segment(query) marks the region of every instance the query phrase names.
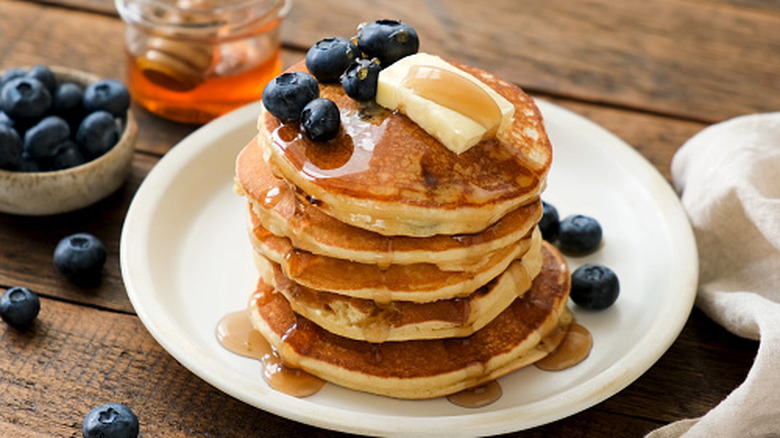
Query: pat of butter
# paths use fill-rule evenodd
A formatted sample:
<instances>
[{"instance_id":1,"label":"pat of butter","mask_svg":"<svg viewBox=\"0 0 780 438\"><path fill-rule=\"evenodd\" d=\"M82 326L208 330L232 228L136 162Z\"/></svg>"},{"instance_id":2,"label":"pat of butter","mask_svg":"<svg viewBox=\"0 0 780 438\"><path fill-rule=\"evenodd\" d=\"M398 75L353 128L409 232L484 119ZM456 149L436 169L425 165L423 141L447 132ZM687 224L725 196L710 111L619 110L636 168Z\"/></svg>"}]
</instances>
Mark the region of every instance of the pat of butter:
<instances>
[{"instance_id":1,"label":"pat of butter","mask_svg":"<svg viewBox=\"0 0 780 438\"><path fill-rule=\"evenodd\" d=\"M501 135L503 131L511 122L514 112L514 106L508 101L478 79L436 56L424 53L418 53L403 58L380 72L378 82L376 100L379 105L392 110L396 109L403 113L454 153L459 154L469 149L483 139Z\"/></svg>"}]
</instances>

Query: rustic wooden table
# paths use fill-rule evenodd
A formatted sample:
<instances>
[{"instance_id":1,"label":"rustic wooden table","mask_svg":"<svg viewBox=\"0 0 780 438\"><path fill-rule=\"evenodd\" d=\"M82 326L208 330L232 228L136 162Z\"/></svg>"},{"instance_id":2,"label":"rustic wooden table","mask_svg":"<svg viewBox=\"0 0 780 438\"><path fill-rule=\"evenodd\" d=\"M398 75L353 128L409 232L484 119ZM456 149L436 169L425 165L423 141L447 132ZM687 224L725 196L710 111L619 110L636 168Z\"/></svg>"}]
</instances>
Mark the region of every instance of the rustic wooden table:
<instances>
[{"instance_id":1,"label":"rustic wooden table","mask_svg":"<svg viewBox=\"0 0 780 438\"><path fill-rule=\"evenodd\" d=\"M780 109L780 5L773 0L545 1L495 0L491 2L394 0L370 3L358 0L296 0L282 32L285 65L301 58L310 44L327 35L351 35L357 22L390 17L409 22L422 36L422 49L481 67L513 81L531 93L581 114L619 135L648 159L669 180L672 155L685 140L706 126L742 114ZM94 206L71 214L41 218L0 215L0 289L24 284L42 296L42 311L31 330L19 331L0 323L0 437L79 436L83 416L94 406L109 402L129 403L140 418L142 437L342 436L338 433L314 428L268 414L229 397L186 370L155 342L136 316L125 292L119 269L118 246L123 219L135 191L152 167L173 145L197 127L167 122L135 107L141 127L131 176L119 192ZM706 413L743 381L759 344L736 338L694 309L678 340L648 372L620 393L590 409L554 423L514 435L526 437L561 436L588 437L639 436L669 422ZM42 63L84 69L105 77L124 78L123 25L110 0L1 1L0 6L0 69ZM52 251L61 236L84 230L97 234L106 244L110 254L101 284L85 290L65 282L52 268Z\"/></svg>"}]
</instances>

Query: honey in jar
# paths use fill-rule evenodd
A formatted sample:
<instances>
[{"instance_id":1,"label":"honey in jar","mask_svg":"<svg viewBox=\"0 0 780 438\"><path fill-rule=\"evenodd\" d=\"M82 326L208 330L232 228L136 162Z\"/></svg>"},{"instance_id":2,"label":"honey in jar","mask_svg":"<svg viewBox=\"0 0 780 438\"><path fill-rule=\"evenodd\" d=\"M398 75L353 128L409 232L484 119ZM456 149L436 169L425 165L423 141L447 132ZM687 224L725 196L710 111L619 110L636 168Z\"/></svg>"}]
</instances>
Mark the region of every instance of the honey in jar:
<instances>
[{"instance_id":1,"label":"honey in jar","mask_svg":"<svg viewBox=\"0 0 780 438\"><path fill-rule=\"evenodd\" d=\"M151 112L172 120L189 123L203 123L245 104L260 99L264 86L281 71L279 27L290 6L289 0L116 0L117 8L126 23L127 83L133 98Z\"/></svg>"}]
</instances>

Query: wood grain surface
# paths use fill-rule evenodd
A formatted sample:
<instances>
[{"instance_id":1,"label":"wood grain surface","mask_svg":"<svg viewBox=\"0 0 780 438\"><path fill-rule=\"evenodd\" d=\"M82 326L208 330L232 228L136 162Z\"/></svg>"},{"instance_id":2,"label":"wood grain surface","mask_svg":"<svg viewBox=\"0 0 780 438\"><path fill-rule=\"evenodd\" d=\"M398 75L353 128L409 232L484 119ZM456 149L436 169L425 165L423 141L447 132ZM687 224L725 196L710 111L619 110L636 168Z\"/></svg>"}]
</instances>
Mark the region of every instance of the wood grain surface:
<instances>
[{"instance_id":1,"label":"wood grain surface","mask_svg":"<svg viewBox=\"0 0 780 438\"><path fill-rule=\"evenodd\" d=\"M415 26L422 38L422 49L488 69L520 85L536 97L549 100L593 120L631 144L669 180L673 153L692 135L712 123L743 114L780 109L780 4L771 0L734 1L722 0L577 1L551 0L546 2L494 0L487 9L482 2L431 0L424 1L296 0L283 30L284 59L286 66L303 57L308 46L325 36L354 34L356 23L387 17L399 18ZM40 218L0 215L0 289L25 284L42 295L42 311L32 330L20 331L0 323L0 437L80 436L81 420L90 408L108 401L130 404L141 419L142 437L345 436L337 432L313 428L260 411L221 393L181 366L154 341L135 315L124 289L119 269L118 250L122 221L136 189L161 157L197 127L168 122L134 106L141 127L131 177L117 193L89 208L69 214ZM511 436L637 437L668 422L703 415L739 385L750 368L758 343L732 336L695 309L679 338L657 364L624 391L592 408L566 419ZM42 63L88 70L105 77L124 78L124 27L110 0L4 1L0 1L0 69ZM109 257L101 283L89 289L75 287L58 276L52 266L52 252L59 239L78 230L97 234L108 247Z\"/></svg>"}]
</instances>

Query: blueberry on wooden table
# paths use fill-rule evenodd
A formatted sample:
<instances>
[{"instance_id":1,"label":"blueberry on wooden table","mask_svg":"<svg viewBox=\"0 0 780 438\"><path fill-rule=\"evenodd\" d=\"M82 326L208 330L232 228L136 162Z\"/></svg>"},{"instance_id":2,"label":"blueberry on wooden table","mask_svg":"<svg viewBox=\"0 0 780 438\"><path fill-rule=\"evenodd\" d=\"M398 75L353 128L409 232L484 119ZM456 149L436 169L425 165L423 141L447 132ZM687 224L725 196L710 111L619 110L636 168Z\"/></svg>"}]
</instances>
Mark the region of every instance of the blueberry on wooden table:
<instances>
[{"instance_id":1,"label":"blueberry on wooden table","mask_svg":"<svg viewBox=\"0 0 780 438\"><path fill-rule=\"evenodd\" d=\"M587 264L578 268L572 273L572 277L570 297L574 303L584 308L592 310L602 310L608 308L617 300L620 290L619 280L615 272L606 266L598 264Z\"/></svg>"},{"instance_id":2,"label":"blueberry on wooden table","mask_svg":"<svg viewBox=\"0 0 780 438\"><path fill-rule=\"evenodd\" d=\"M360 53L357 46L351 41L342 37L331 37L319 41L313 46L308 51L305 58L305 64L310 73L319 81L323 83L334 82L338 81L342 73L359 57Z\"/></svg>"},{"instance_id":3,"label":"blueberry on wooden table","mask_svg":"<svg viewBox=\"0 0 780 438\"><path fill-rule=\"evenodd\" d=\"M569 254L582 255L592 252L597 249L602 239L602 229L598 221L591 217L583 215L572 215L560 220L558 234L558 243L561 250Z\"/></svg>"},{"instance_id":4,"label":"blueberry on wooden table","mask_svg":"<svg viewBox=\"0 0 780 438\"><path fill-rule=\"evenodd\" d=\"M84 438L134 438L138 436L139 432L139 424L137 416L127 405L116 403L112 403L99 406L91 410L85 417L83 423L82 432Z\"/></svg>"},{"instance_id":5,"label":"blueberry on wooden table","mask_svg":"<svg viewBox=\"0 0 780 438\"><path fill-rule=\"evenodd\" d=\"M107 257L105 246L97 237L88 233L77 233L66 237L59 242L54 252L54 264L57 270L65 277L74 283L84 285L96 283L99 278Z\"/></svg>"},{"instance_id":6,"label":"blueberry on wooden table","mask_svg":"<svg viewBox=\"0 0 780 438\"><path fill-rule=\"evenodd\" d=\"M357 46L370 58L378 58L383 69L403 57L417 53L419 46L419 38L415 30L407 24L394 20L378 20L359 27L357 37Z\"/></svg>"},{"instance_id":7,"label":"blueberry on wooden table","mask_svg":"<svg viewBox=\"0 0 780 438\"><path fill-rule=\"evenodd\" d=\"M301 112L301 127L305 135L313 141L324 141L334 138L338 132L340 127L340 113L338 107L332 100L324 98L317 98L308 103Z\"/></svg>"},{"instance_id":8,"label":"blueberry on wooden table","mask_svg":"<svg viewBox=\"0 0 780 438\"><path fill-rule=\"evenodd\" d=\"M353 99L360 101L368 101L372 100L376 97L378 78L381 68L377 60L359 59L341 76L341 83L346 94Z\"/></svg>"},{"instance_id":9,"label":"blueberry on wooden table","mask_svg":"<svg viewBox=\"0 0 780 438\"><path fill-rule=\"evenodd\" d=\"M24 327L30 325L37 316L40 310L40 301L38 295L25 287L12 287L5 292L0 299L0 316L2 320L11 325L17 327Z\"/></svg>"},{"instance_id":10,"label":"blueberry on wooden table","mask_svg":"<svg viewBox=\"0 0 780 438\"><path fill-rule=\"evenodd\" d=\"M125 114L130 105L130 95L128 90L122 82L114 79L101 79L88 85L84 91L83 96L83 105L87 112L106 111L117 117Z\"/></svg>"},{"instance_id":11,"label":"blueberry on wooden table","mask_svg":"<svg viewBox=\"0 0 780 438\"><path fill-rule=\"evenodd\" d=\"M311 101L319 96L319 85L314 77L308 73L300 72L290 72L281 74L270 81L264 89L262 96L262 102L265 108L275 117L284 122L290 122L298 120L304 107Z\"/></svg>"}]
</instances>

